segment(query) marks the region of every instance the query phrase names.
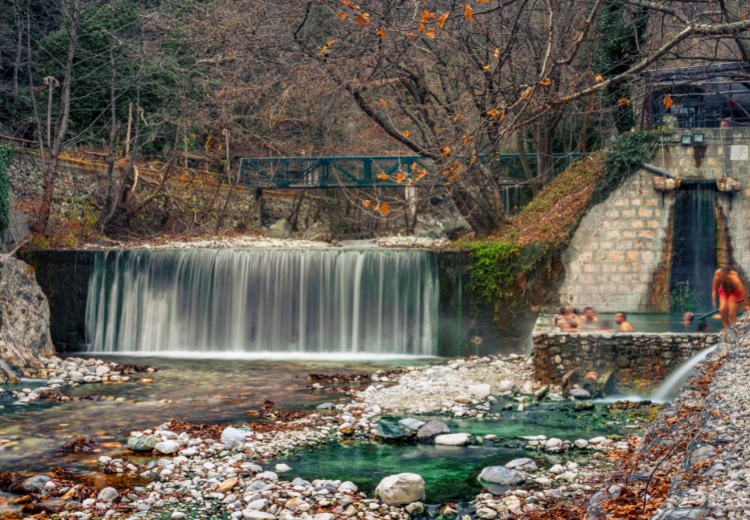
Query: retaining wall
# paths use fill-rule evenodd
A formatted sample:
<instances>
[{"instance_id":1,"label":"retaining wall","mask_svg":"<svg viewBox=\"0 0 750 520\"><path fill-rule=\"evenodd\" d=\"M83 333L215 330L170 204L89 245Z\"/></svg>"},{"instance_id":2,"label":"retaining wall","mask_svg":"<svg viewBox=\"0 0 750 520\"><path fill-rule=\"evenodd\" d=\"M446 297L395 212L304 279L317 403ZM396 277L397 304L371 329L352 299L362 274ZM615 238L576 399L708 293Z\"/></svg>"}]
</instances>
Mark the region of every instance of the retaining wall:
<instances>
[{"instance_id":1,"label":"retaining wall","mask_svg":"<svg viewBox=\"0 0 750 520\"><path fill-rule=\"evenodd\" d=\"M570 333L534 330L533 338L536 379L544 384L561 384L572 377L581 381L588 371L595 371L601 376L612 371L611 384L614 392L647 391L659 385L675 368L709 346L717 342L718 334L678 333L608 333L592 332Z\"/></svg>"}]
</instances>

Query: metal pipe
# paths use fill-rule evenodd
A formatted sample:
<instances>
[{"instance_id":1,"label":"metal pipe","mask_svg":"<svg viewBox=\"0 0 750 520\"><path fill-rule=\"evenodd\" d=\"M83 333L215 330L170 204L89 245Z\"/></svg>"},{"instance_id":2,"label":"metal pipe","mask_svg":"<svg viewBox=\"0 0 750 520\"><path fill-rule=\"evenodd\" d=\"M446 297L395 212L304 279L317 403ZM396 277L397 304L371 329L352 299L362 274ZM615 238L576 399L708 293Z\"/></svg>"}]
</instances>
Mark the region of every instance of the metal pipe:
<instances>
[{"instance_id":1,"label":"metal pipe","mask_svg":"<svg viewBox=\"0 0 750 520\"><path fill-rule=\"evenodd\" d=\"M664 176L670 178L677 178L677 175L673 173L658 167L654 166L650 164L644 163L642 166L642 168L652 173Z\"/></svg>"}]
</instances>

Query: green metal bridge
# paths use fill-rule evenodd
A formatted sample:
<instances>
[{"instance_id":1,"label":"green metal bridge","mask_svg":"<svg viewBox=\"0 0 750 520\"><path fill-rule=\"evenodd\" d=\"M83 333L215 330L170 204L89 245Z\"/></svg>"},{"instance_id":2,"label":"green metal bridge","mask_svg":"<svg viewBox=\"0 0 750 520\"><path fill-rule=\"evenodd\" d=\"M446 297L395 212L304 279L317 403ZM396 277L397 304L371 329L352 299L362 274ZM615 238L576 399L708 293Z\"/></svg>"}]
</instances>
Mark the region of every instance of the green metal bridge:
<instances>
[{"instance_id":1,"label":"green metal bridge","mask_svg":"<svg viewBox=\"0 0 750 520\"><path fill-rule=\"evenodd\" d=\"M259 189L316 188L350 188L397 187L427 185L434 183L437 171L432 161L420 155L386 156L295 157L261 158L243 158L240 163L239 182L249 188ZM519 184L526 177L522 170L519 154L495 154L479 156L480 161L495 175L501 185L511 186ZM556 153L551 155L555 174L583 155L579 153ZM529 164L535 167L537 159L536 154L525 154Z\"/></svg>"}]
</instances>

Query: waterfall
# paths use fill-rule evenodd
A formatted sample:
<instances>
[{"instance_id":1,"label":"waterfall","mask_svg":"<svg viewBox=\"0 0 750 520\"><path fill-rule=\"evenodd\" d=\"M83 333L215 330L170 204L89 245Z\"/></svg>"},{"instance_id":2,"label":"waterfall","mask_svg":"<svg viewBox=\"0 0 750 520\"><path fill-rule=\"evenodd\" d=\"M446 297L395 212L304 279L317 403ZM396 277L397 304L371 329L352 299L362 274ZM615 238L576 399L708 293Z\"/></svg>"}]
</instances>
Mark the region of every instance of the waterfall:
<instances>
[{"instance_id":1,"label":"waterfall","mask_svg":"<svg viewBox=\"0 0 750 520\"><path fill-rule=\"evenodd\" d=\"M428 251L342 250L222 250L115 251L98 253L89 284L86 318L89 352L132 352L165 355L189 352L193 353L234 355L266 353L309 354L428 356L437 354L438 281L436 255Z\"/></svg>"},{"instance_id":2,"label":"waterfall","mask_svg":"<svg viewBox=\"0 0 750 520\"><path fill-rule=\"evenodd\" d=\"M707 312L711 310L711 283L717 266L715 188L714 184L684 181L675 201L675 214L673 234L673 250L670 274L670 290L673 312Z\"/></svg>"},{"instance_id":3,"label":"waterfall","mask_svg":"<svg viewBox=\"0 0 750 520\"><path fill-rule=\"evenodd\" d=\"M650 400L657 403L662 403L672 399L677 393L679 389L684 383L692 372L693 368L698 364L704 361L709 354L715 350L718 346L714 345L703 350L681 365L656 391L653 395Z\"/></svg>"}]
</instances>

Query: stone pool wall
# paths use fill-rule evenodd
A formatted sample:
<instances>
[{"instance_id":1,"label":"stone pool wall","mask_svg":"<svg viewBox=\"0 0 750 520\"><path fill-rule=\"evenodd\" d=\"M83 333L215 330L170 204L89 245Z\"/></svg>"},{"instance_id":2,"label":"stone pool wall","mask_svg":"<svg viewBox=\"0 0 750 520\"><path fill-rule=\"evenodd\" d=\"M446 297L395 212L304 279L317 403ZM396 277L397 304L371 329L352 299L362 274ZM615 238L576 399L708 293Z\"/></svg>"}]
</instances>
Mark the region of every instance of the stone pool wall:
<instances>
[{"instance_id":1,"label":"stone pool wall","mask_svg":"<svg viewBox=\"0 0 750 520\"><path fill-rule=\"evenodd\" d=\"M537 380L545 384L559 384L581 382L587 373L593 371L601 377L611 373L608 384L608 392L647 391L657 386L676 368L699 352L717 342L718 334L679 333L602 333L596 332L566 333L549 330L535 330L533 335L535 374Z\"/></svg>"}]
</instances>

